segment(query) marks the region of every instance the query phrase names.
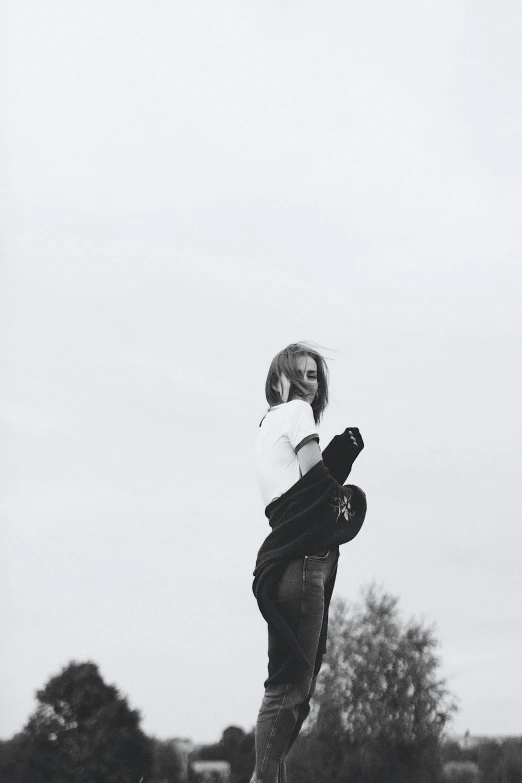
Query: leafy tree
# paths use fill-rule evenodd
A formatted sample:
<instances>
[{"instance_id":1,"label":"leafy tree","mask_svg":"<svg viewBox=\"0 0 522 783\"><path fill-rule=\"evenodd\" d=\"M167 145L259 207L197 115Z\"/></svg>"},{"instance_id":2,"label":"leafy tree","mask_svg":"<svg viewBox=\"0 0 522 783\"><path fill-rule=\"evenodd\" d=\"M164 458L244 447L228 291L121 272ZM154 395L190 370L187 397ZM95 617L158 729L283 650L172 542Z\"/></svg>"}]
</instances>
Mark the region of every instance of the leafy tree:
<instances>
[{"instance_id":1,"label":"leafy tree","mask_svg":"<svg viewBox=\"0 0 522 783\"><path fill-rule=\"evenodd\" d=\"M443 762L458 762L468 760L476 760L478 757L478 750L475 754L474 758L470 757L469 749L462 748L460 744L453 739L445 739L441 745L441 755Z\"/></svg>"},{"instance_id":2,"label":"leafy tree","mask_svg":"<svg viewBox=\"0 0 522 783\"><path fill-rule=\"evenodd\" d=\"M9 739L11 740L0 741L0 781L9 781L9 783L25 783L28 777L27 754L28 756L28 742L25 734L22 732Z\"/></svg>"},{"instance_id":3,"label":"leafy tree","mask_svg":"<svg viewBox=\"0 0 522 783\"><path fill-rule=\"evenodd\" d=\"M185 779L182 761L178 750L172 740L160 740L153 737L153 760L152 779L150 783L155 783L155 781L163 783L179 783Z\"/></svg>"},{"instance_id":4,"label":"leafy tree","mask_svg":"<svg viewBox=\"0 0 522 783\"><path fill-rule=\"evenodd\" d=\"M152 763L152 743L140 729L140 713L136 710L131 710L125 697L121 696L115 687L104 682L95 663L90 662L80 663L73 661L37 692L38 706L23 731L27 750L28 779L32 783L135 783L148 774Z\"/></svg>"},{"instance_id":5,"label":"leafy tree","mask_svg":"<svg viewBox=\"0 0 522 783\"><path fill-rule=\"evenodd\" d=\"M443 730L455 706L439 673L439 660L435 653L437 645L433 630L416 621L402 622L397 608L398 599L382 592L373 585L363 590L361 601L352 605L339 598L333 600L330 615L327 655L318 680L314 704L306 732L297 742L289 764L296 780L320 780L325 783L343 783L348 780L358 783L401 783L438 781L441 775L440 742Z\"/></svg>"},{"instance_id":6,"label":"leafy tree","mask_svg":"<svg viewBox=\"0 0 522 783\"><path fill-rule=\"evenodd\" d=\"M522 739L508 739L503 741L501 748L502 753L495 770L492 780L496 783L522 783Z\"/></svg>"},{"instance_id":7,"label":"leafy tree","mask_svg":"<svg viewBox=\"0 0 522 783\"><path fill-rule=\"evenodd\" d=\"M236 741L234 751L231 755L230 761L231 765L231 783L249 783L255 764L255 739L253 730L247 733L244 732L240 729L241 734L236 735ZM226 737L224 732L223 738Z\"/></svg>"},{"instance_id":8,"label":"leafy tree","mask_svg":"<svg viewBox=\"0 0 522 783\"><path fill-rule=\"evenodd\" d=\"M478 752L478 762L479 766L481 783L496 783L495 778L496 771L502 760L502 751L501 744L494 740L487 740L479 745Z\"/></svg>"},{"instance_id":9,"label":"leafy tree","mask_svg":"<svg viewBox=\"0 0 522 783\"><path fill-rule=\"evenodd\" d=\"M247 783L250 779L255 763L255 747L254 732L245 733L243 729L235 726L230 726L224 730L221 738L218 743L203 746L198 753L198 758L202 760L219 760L228 761L231 766L231 783Z\"/></svg>"}]
</instances>

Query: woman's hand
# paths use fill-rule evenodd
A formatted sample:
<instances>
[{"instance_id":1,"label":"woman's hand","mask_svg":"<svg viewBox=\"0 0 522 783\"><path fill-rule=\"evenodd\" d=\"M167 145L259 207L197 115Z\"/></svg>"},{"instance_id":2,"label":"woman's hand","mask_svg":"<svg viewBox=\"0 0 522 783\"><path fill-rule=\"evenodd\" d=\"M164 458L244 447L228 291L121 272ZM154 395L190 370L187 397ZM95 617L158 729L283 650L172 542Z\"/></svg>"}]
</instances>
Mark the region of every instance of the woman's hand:
<instances>
[{"instance_id":1,"label":"woman's hand","mask_svg":"<svg viewBox=\"0 0 522 783\"><path fill-rule=\"evenodd\" d=\"M346 432L350 439L351 443L357 452L357 455L364 447L364 443L362 437L358 428L350 428L346 430Z\"/></svg>"}]
</instances>

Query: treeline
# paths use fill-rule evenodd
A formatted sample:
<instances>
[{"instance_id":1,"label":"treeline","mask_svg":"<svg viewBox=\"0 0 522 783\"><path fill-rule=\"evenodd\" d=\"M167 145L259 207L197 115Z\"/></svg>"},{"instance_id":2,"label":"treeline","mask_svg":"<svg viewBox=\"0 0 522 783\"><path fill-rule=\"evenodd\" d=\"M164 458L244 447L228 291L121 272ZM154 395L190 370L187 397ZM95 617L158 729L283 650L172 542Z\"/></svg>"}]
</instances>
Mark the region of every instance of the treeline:
<instances>
[{"instance_id":1,"label":"treeline","mask_svg":"<svg viewBox=\"0 0 522 783\"><path fill-rule=\"evenodd\" d=\"M399 615L397 599L372 586L363 591L360 600L349 604L338 598L331 605L328 650L318 681L310 715L288 759L288 778L294 783L442 783L447 780L463 783L522 783L521 742L466 750L444 740L445 729L457 706L441 675L434 630L415 620L403 621ZM164 741L146 736L140 726L140 715L114 687L104 682L94 662L72 662L37 692L38 706L22 731L11 740L0 743L0 779L14 783L141 783L182 783L187 780L187 762L173 741ZM254 733L230 725L217 743L200 747L187 761L210 760L230 762L231 783L249 783L254 764Z\"/></svg>"},{"instance_id":2,"label":"treeline","mask_svg":"<svg viewBox=\"0 0 522 783\"><path fill-rule=\"evenodd\" d=\"M522 736L499 740L485 738L471 748L464 748L454 739L442 739L437 750L439 761L441 783L522 783ZM231 773L230 783L249 783L255 759L254 742L254 732L246 732L238 727L231 726L224 730L221 740L215 744L203 746L193 757L204 760L223 760L230 763ZM300 781L316 781L320 783L331 778L324 769L324 777L307 776L315 750L315 744L312 732L298 741L299 744L289 760L289 779L296 783ZM374 775L373 780L377 783L385 783L394 777L383 764L383 776ZM360 774L345 779L346 783L359 782L369 779ZM401 779L406 783L416 783L417 779L406 775Z\"/></svg>"},{"instance_id":3,"label":"treeline","mask_svg":"<svg viewBox=\"0 0 522 783\"><path fill-rule=\"evenodd\" d=\"M501 740L484 739L472 747L463 748L460 744L452 740L446 741L442 747L442 757L444 762L445 780L451 783L522 783L522 737Z\"/></svg>"},{"instance_id":4,"label":"treeline","mask_svg":"<svg viewBox=\"0 0 522 783\"><path fill-rule=\"evenodd\" d=\"M255 763L255 744L254 731L246 732L241 727L231 726L224 730L220 740L216 744L204 745L191 755L190 760L227 761L230 765L230 783L249 783Z\"/></svg>"}]
</instances>

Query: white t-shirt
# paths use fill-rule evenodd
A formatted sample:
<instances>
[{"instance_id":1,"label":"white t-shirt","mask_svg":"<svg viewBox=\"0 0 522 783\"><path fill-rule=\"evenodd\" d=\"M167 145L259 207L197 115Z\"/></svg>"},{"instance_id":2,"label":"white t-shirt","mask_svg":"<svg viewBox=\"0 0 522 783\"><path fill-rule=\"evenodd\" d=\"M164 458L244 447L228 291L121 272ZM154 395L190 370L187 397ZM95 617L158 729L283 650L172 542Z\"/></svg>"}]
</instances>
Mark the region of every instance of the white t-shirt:
<instances>
[{"instance_id":1,"label":"white t-shirt","mask_svg":"<svg viewBox=\"0 0 522 783\"><path fill-rule=\"evenodd\" d=\"M301 473L297 453L304 444L313 439L319 439L311 405L303 400L293 400L270 408L259 427L255 450L256 471L262 496L265 506L284 493L300 479Z\"/></svg>"}]
</instances>

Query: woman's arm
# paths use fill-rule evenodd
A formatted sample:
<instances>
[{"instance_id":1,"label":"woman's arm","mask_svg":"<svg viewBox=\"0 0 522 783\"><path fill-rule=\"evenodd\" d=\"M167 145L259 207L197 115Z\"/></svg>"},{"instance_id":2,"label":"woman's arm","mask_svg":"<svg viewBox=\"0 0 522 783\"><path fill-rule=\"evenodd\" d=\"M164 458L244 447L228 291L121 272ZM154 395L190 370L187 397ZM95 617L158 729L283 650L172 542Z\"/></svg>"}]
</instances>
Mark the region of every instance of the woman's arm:
<instances>
[{"instance_id":1,"label":"woman's arm","mask_svg":"<svg viewBox=\"0 0 522 783\"><path fill-rule=\"evenodd\" d=\"M322 453L322 458L325 465L331 474L340 484L344 484L351 471L353 463L358 455L364 449L364 443L358 427L348 428L341 434L334 437L331 442L327 445Z\"/></svg>"},{"instance_id":2,"label":"woman's arm","mask_svg":"<svg viewBox=\"0 0 522 783\"><path fill-rule=\"evenodd\" d=\"M302 475L304 475L319 462L322 460L322 454L318 443L315 439L307 442L298 450L297 455Z\"/></svg>"}]
</instances>

